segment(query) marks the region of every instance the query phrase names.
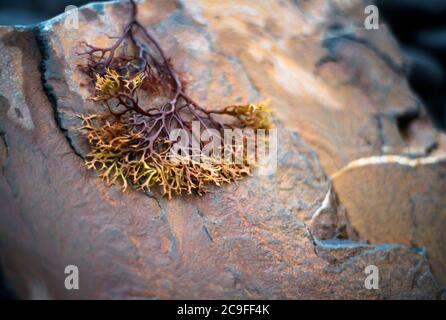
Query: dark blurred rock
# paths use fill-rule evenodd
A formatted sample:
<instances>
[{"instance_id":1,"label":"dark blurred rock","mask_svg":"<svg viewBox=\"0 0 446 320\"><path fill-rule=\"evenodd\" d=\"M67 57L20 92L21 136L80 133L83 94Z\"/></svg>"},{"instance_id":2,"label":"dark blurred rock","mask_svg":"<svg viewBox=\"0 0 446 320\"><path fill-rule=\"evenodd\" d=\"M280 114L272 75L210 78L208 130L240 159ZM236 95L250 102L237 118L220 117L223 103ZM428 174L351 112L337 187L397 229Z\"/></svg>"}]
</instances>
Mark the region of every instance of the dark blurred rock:
<instances>
[{"instance_id":1,"label":"dark blurred rock","mask_svg":"<svg viewBox=\"0 0 446 320\"><path fill-rule=\"evenodd\" d=\"M404 52L406 56L407 66L407 72L411 85L419 94L422 99L429 107L427 110L434 123L440 128L446 129L446 97L445 93L446 83L445 71L442 66L441 62L434 56L425 51L409 47L405 47Z\"/></svg>"},{"instance_id":2,"label":"dark blurred rock","mask_svg":"<svg viewBox=\"0 0 446 320\"><path fill-rule=\"evenodd\" d=\"M445 80L445 76L440 62L435 57L424 51L417 49L408 47L404 47L404 51L408 67L408 75L414 85L424 92L428 94L439 90Z\"/></svg>"},{"instance_id":3,"label":"dark blurred rock","mask_svg":"<svg viewBox=\"0 0 446 320\"><path fill-rule=\"evenodd\" d=\"M89 90L82 86L83 76L76 68L79 39L104 45L111 41L102 33L119 34L129 14L129 4L93 5L83 8L79 30L65 30L63 16L46 23L35 29L0 28L1 50L0 64L1 82L0 152L2 170L0 174L0 251L6 275L21 298L295 298L434 299L439 297L441 288L431 272L429 262L433 263L435 275L442 281L444 275L436 267L444 253L438 241L441 231L437 226L429 228L428 221L443 223L443 210L426 220L413 243L404 240L413 230L399 229L408 225L404 214L411 189L426 184L422 189L431 198L441 201L438 190L429 191L423 175L405 175L398 181L404 191L392 207L395 216L401 216L400 225L389 218L390 236L382 236L381 220L372 220L381 198L364 194L353 197L349 189L380 188L382 181L373 179L371 186L363 185L363 175L353 179L345 168L356 159L389 153L404 155L419 131L403 136L397 120L412 110L422 115L422 107L409 89L402 72L404 61L395 43L385 28L369 34L363 30L349 30L346 26L363 21L363 3L358 1L318 1L307 2L261 1L247 5L223 1L206 3L163 1L146 1L140 5L140 19L160 41L177 69L190 76L189 93L205 105L219 105L269 99L277 118L279 145L277 173L269 178L255 175L236 184L214 189L204 197L186 196L171 200L130 190L123 194L118 187L109 188L82 164L85 142L77 135L75 114L97 108L87 99ZM64 288L64 267L71 263L80 268L80 290L71 292ZM373 263L380 269L380 290L367 290L364 286L365 268ZM442 136L427 123L437 148L428 148L425 138L416 143L430 157L442 154ZM362 215L355 202L364 203L372 232L364 232L355 221L350 225L348 219ZM432 170L440 187L445 181L440 164L421 170ZM401 244L370 244L352 241L358 238L380 242L381 237ZM331 28L336 22L345 35L333 35ZM339 173L350 182L344 186L339 183ZM43 77L38 67L43 58ZM427 254L418 245L427 246Z\"/></svg>"},{"instance_id":4,"label":"dark blurred rock","mask_svg":"<svg viewBox=\"0 0 446 320\"><path fill-rule=\"evenodd\" d=\"M436 126L446 132L446 80L444 76L446 69L446 56L444 36L444 31L446 27L446 2L441 0L425 1L404 0L390 1L379 0L377 3L379 7L381 16L388 24L402 45L410 49L408 53L408 59L414 63L408 75L412 89L420 96ZM441 79L438 77L441 73Z\"/></svg>"},{"instance_id":5,"label":"dark blurred rock","mask_svg":"<svg viewBox=\"0 0 446 320\"><path fill-rule=\"evenodd\" d=\"M440 14L446 12L446 3L442 0L422 0L424 1L416 0L394 0L390 1L386 0L376 0L376 3L381 7L387 10L393 10L403 12L409 11L420 14L420 13L425 14Z\"/></svg>"},{"instance_id":6,"label":"dark blurred rock","mask_svg":"<svg viewBox=\"0 0 446 320\"><path fill-rule=\"evenodd\" d=\"M40 22L45 19L45 16L27 11L15 10L8 10L2 9L4 10L0 10L0 25L27 25L36 24Z\"/></svg>"},{"instance_id":7,"label":"dark blurred rock","mask_svg":"<svg viewBox=\"0 0 446 320\"><path fill-rule=\"evenodd\" d=\"M419 46L427 48L433 50L437 50L446 51L446 29L444 28L442 29L430 29L419 31L416 36L416 40Z\"/></svg>"}]
</instances>

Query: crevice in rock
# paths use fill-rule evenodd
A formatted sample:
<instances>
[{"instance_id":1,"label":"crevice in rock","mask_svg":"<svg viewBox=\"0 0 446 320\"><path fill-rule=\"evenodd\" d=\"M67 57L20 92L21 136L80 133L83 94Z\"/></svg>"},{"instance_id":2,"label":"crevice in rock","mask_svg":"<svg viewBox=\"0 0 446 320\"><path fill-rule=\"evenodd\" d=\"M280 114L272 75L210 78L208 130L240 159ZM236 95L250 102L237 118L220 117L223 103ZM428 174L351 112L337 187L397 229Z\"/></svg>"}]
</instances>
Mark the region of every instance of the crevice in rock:
<instances>
[{"instance_id":1,"label":"crevice in rock","mask_svg":"<svg viewBox=\"0 0 446 320\"><path fill-rule=\"evenodd\" d=\"M214 242L214 241L208 229L204 224L202 227L202 228L206 237L210 242Z\"/></svg>"},{"instance_id":2,"label":"crevice in rock","mask_svg":"<svg viewBox=\"0 0 446 320\"><path fill-rule=\"evenodd\" d=\"M68 144L75 154L82 159L85 159L75 148L71 139L68 133L68 130L63 128L60 117L58 113L57 106L58 106L57 97L52 87L48 82L47 75L47 64L50 58L50 51L49 46L47 42L46 36L43 31L41 26L37 26L32 29L37 45L41 57L41 61L39 66L39 70L41 74L41 78L43 90L53 108L55 123L58 128L67 140Z\"/></svg>"},{"instance_id":3,"label":"crevice in rock","mask_svg":"<svg viewBox=\"0 0 446 320\"><path fill-rule=\"evenodd\" d=\"M380 155L391 154L390 150L394 148L389 142L387 137L388 131L394 129L399 135L403 143L403 150L397 152L400 154L412 158L426 157L432 154L439 146L437 130L436 131L424 110L419 104L412 107L408 107L404 110L399 112L379 112L374 114L380 146Z\"/></svg>"},{"instance_id":4,"label":"crevice in rock","mask_svg":"<svg viewBox=\"0 0 446 320\"><path fill-rule=\"evenodd\" d=\"M9 156L9 145L7 141L6 134L5 132L1 131L0 132L0 142L1 144L0 149L1 153L0 156L0 160L2 172L3 176L5 173L5 165L7 160Z\"/></svg>"},{"instance_id":5,"label":"crevice in rock","mask_svg":"<svg viewBox=\"0 0 446 320\"><path fill-rule=\"evenodd\" d=\"M384 132L383 121L381 114L376 114L375 117L378 134L378 136L380 147L380 155L383 155L385 150L385 146L387 145L386 141L386 137Z\"/></svg>"},{"instance_id":6,"label":"crevice in rock","mask_svg":"<svg viewBox=\"0 0 446 320\"><path fill-rule=\"evenodd\" d=\"M11 281L9 281L5 274L3 266L3 263L0 263L0 300L17 300L19 296L18 295L17 293L13 288ZM2 260L1 258L0 261Z\"/></svg>"},{"instance_id":7,"label":"crevice in rock","mask_svg":"<svg viewBox=\"0 0 446 320\"><path fill-rule=\"evenodd\" d=\"M174 229L169 219L167 207L167 198L157 197L153 192L145 191L144 190L144 194L148 197L154 200L158 206L160 210L160 214L159 219L167 225L169 236L171 243L169 250L169 254L176 259L178 258L177 253L178 248L179 244L179 241L176 234Z\"/></svg>"},{"instance_id":8,"label":"crevice in rock","mask_svg":"<svg viewBox=\"0 0 446 320\"><path fill-rule=\"evenodd\" d=\"M196 208L195 208L194 212L200 220L201 222L201 226L206 239L213 243L214 241L214 240L208 227L209 223L208 219L200 209Z\"/></svg>"},{"instance_id":9,"label":"crevice in rock","mask_svg":"<svg viewBox=\"0 0 446 320\"><path fill-rule=\"evenodd\" d=\"M417 228L416 207L416 200L411 197L409 200L411 206L410 211L410 216L412 220L411 222L410 239L410 243L412 247L414 247L416 243L416 234Z\"/></svg>"},{"instance_id":10,"label":"crevice in rock","mask_svg":"<svg viewBox=\"0 0 446 320\"><path fill-rule=\"evenodd\" d=\"M337 269L343 269L343 264L347 261L358 258L358 256L365 254L370 253L377 249L377 245L371 245L365 242L354 241L348 240L330 239L324 240L313 237L315 247L318 257L330 263L330 269L334 271Z\"/></svg>"},{"instance_id":11,"label":"crevice in rock","mask_svg":"<svg viewBox=\"0 0 446 320\"><path fill-rule=\"evenodd\" d=\"M404 140L408 140L409 134L410 125L420 117L420 112L421 111L412 109L400 114L395 116L397 126L400 133Z\"/></svg>"},{"instance_id":12,"label":"crevice in rock","mask_svg":"<svg viewBox=\"0 0 446 320\"><path fill-rule=\"evenodd\" d=\"M400 114L395 117L396 121L399 132L404 141L410 145L411 141L416 139L416 134L413 133L413 128L417 126L420 127L426 126L427 122L433 130L433 125L431 125L427 118L427 115L419 109L417 110L408 110L407 112ZM430 154L438 148L438 142L436 138L434 138L429 141L427 141L422 152L425 156ZM417 154L413 155L417 157Z\"/></svg>"},{"instance_id":13,"label":"crevice in rock","mask_svg":"<svg viewBox=\"0 0 446 320\"><path fill-rule=\"evenodd\" d=\"M328 209L332 209L333 204L331 199L332 197L332 188L331 185L320 207L313 213L312 217L312 221L313 221L319 217L324 210Z\"/></svg>"},{"instance_id":14,"label":"crevice in rock","mask_svg":"<svg viewBox=\"0 0 446 320\"><path fill-rule=\"evenodd\" d=\"M304 224L305 232L306 230L306 235L309 239L312 244L313 248L313 251L316 256L320 257L318 250L317 240L306 223L302 223Z\"/></svg>"},{"instance_id":15,"label":"crevice in rock","mask_svg":"<svg viewBox=\"0 0 446 320\"><path fill-rule=\"evenodd\" d=\"M345 241L345 243L358 243L359 239L358 234L351 225L348 219L346 210L339 200L330 178L326 173L321 164L317 154L310 145L305 142L296 131L292 131L293 136L297 137L300 143L301 143L308 147L318 163L323 176L328 178L328 189L322 202L313 212L310 221L302 221L307 236L312 243L315 254L319 256L318 248L319 246L318 241Z\"/></svg>"},{"instance_id":16,"label":"crevice in rock","mask_svg":"<svg viewBox=\"0 0 446 320\"><path fill-rule=\"evenodd\" d=\"M156 203L158 206L160 210L160 214L163 215L161 214L165 213L165 211L164 207L161 205L160 200L157 196L152 193L153 192L144 191L144 194L150 198L156 201Z\"/></svg>"},{"instance_id":17,"label":"crevice in rock","mask_svg":"<svg viewBox=\"0 0 446 320\"><path fill-rule=\"evenodd\" d=\"M357 159L352 161L338 171L331 175L332 180L337 178L341 175L355 168L359 167L363 167L371 165L392 164L396 164L404 166L413 167L417 167L425 165L429 165L441 162L446 161L446 154L435 156L429 156L417 158L412 158L407 156L399 155L387 155L366 157Z\"/></svg>"},{"instance_id":18,"label":"crevice in rock","mask_svg":"<svg viewBox=\"0 0 446 320\"><path fill-rule=\"evenodd\" d=\"M331 185L320 207L314 212L312 217L308 224L308 231L315 237L320 240L345 240L358 241L359 239L357 233L349 223L346 210L339 201L339 200L334 190L332 185Z\"/></svg>"}]
</instances>

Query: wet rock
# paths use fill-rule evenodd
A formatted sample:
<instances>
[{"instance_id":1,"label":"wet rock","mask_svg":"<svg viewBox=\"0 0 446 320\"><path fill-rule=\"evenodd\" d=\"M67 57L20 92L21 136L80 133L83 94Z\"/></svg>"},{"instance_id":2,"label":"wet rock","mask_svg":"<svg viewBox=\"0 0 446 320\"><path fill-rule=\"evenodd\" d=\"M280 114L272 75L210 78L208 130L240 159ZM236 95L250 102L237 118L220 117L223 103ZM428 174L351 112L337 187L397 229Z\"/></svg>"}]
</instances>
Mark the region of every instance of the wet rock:
<instances>
[{"instance_id":1,"label":"wet rock","mask_svg":"<svg viewBox=\"0 0 446 320\"><path fill-rule=\"evenodd\" d=\"M269 99L274 109L279 136L277 172L271 176L255 175L235 184L213 189L205 196L185 196L171 200L130 190L122 194L118 187L109 188L92 172L85 169L82 158L88 146L78 134L76 115L98 107L86 98L91 95L77 66L80 39L103 45L111 41L105 34L118 35L131 11L128 3L94 4L81 9L79 29L66 28L63 15L32 29L0 28L1 64L1 91L0 145L2 170L0 176L0 242L5 274L20 297L87 298L358 298L374 299L395 298L438 298L441 288L435 277L443 279L437 263L442 256L437 227L428 227L430 221L443 221L432 213L412 242L405 240L412 231L395 231L393 238L383 233L378 220L370 233L363 232L354 218L362 213L351 203L360 202L368 209L378 206L381 199L363 194L353 197L351 190L361 189L361 176L342 185L336 175L355 159L404 150L410 142L402 136L397 119L411 110L422 110L422 106L410 91L401 70L404 63L396 45L384 27L369 36L363 29L348 29L349 24L362 22L363 2L357 1L317 1L312 2L269 1L241 4L237 2L147 1L139 4L139 19L158 39L177 69L188 76L188 92L204 105L215 106ZM431 174L438 180L431 183L420 174L402 176L404 195L395 199L395 209L400 202L401 230L408 225L404 212L411 190L425 184L419 192L440 202L438 189L428 190L444 182L440 169L433 165ZM80 272L80 289L68 291L64 287L66 265L77 265ZM379 290L369 290L364 287L365 267L378 265L381 277ZM441 153L440 135L428 125L438 145L436 151ZM358 237L373 242L390 242L379 245L355 242ZM379 117L390 119L383 130L377 121ZM380 189L381 181L373 181L370 188ZM340 26L341 34L333 34L333 24ZM392 149L383 149L384 141L391 141ZM392 164L387 170L398 173ZM426 146L425 138L416 145ZM427 253L417 246L427 246ZM350 172L341 175L347 180Z\"/></svg>"}]
</instances>

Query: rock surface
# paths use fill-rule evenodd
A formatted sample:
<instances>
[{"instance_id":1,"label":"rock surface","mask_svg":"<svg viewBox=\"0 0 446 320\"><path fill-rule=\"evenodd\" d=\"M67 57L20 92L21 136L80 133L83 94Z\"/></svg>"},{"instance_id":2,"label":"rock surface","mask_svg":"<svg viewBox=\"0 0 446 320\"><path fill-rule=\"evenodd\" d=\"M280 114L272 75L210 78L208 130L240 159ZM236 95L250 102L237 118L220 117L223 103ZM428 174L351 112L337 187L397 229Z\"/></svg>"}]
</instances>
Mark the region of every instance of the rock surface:
<instances>
[{"instance_id":1,"label":"rock surface","mask_svg":"<svg viewBox=\"0 0 446 320\"><path fill-rule=\"evenodd\" d=\"M348 211L348 216L351 224L363 238L375 243L382 242L401 243L406 245L423 247L427 249L433 271L442 284L446 283L446 252L442 246L446 241L446 200L445 196L446 188L444 181L446 174L446 157L433 157L420 159L421 164L417 165L416 160L408 159L401 157L384 157L363 158L353 163L335 176L334 185L342 202Z\"/></svg>"},{"instance_id":2,"label":"rock surface","mask_svg":"<svg viewBox=\"0 0 446 320\"><path fill-rule=\"evenodd\" d=\"M373 32L351 26L363 26L364 1L320 0L308 2L286 1L160 1L139 2L139 19L157 38L177 69L188 77L188 92L204 105L215 106L269 99L274 109L279 134L278 165L276 174L270 177L255 175L236 184L214 189L204 197L186 196L171 200L130 190L122 194L118 187L109 188L91 171L85 170L82 157L87 147L75 130L79 123L73 115L96 108L87 98L89 93L77 68L79 40L103 44L110 41L105 34L118 35L131 11L128 3L93 4L80 9L79 29L66 28L67 13L31 29L0 27L0 165L0 254L6 275L19 296L26 298L313 298L353 298L357 299L412 298L434 299L441 297L441 288L446 286L444 236L446 216L443 193L446 183L443 135L437 132L425 118L423 108L410 90L404 77L404 64L397 47L384 25ZM77 265L80 271L80 289L68 291L64 287L66 265ZM364 285L367 265L378 265L380 273L379 290L367 290ZM395 163L395 159L419 159L413 166ZM358 159L382 159L365 165L357 165Z\"/></svg>"}]
</instances>

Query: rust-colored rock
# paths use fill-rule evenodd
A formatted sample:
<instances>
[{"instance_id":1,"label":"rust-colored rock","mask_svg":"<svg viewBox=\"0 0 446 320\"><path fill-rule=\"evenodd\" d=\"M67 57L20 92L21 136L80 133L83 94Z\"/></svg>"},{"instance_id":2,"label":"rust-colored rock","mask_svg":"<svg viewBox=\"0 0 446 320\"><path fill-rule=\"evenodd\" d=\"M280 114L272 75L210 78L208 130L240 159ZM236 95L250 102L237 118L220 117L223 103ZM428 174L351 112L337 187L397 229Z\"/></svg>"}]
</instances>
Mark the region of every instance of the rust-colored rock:
<instances>
[{"instance_id":1,"label":"rust-colored rock","mask_svg":"<svg viewBox=\"0 0 446 320\"><path fill-rule=\"evenodd\" d=\"M415 113L415 119L423 118L422 106L410 91L402 73L403 61L393 40L383 25L379 31L349 30L350 24L362 25L364 3L360 1L254 1L241 3L237 1L160 1L140 2L139 19L156 36L177 69L187 77L189 93L204 105L214 106L268 99L274 108L279 135L278 166L276 174L270 177L255 175L235 184L213 189L206 196L184 196L171 200L130 190L122 194L118 187L109 188L92 172L85 169L82 158L87 146L76 130L78 123L74 115L95 108L83 83L83 76L76 67L79 40L103 44L110 41L105 34L118 35L130 12L128 3L95 4L80 9L79 29L66 29L63 15L33 29L1 28L0 137L0 200L0 252L6 276L20 297L81 298L348 298L380 299L387 298L439 298L444 280L444 251L441 247L444 216L441 188L445 185L444 166L440 163L407 170L391 164L351 169L347 166L357 159L392 154L428 159L441 156L441 135L428 124L416 126L401 120L409 113ZM65 265L78 265L80 272L80 290L67 291L64 287ZM374 264L380 269L380 290L367 290L364 285L366 266ZM391 208L382 201L382 190L392 203ZM414 234L411 218L420 222ZM400 190L398 198L388 193L396 188ZM417 201L410 208L411 198L433 199ZM367 244L357 239L386 244ZM391 184L387 176L395 176Z\"/></svg>"}]
</instances>

